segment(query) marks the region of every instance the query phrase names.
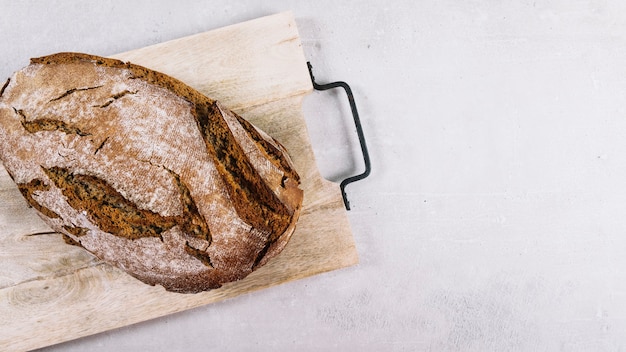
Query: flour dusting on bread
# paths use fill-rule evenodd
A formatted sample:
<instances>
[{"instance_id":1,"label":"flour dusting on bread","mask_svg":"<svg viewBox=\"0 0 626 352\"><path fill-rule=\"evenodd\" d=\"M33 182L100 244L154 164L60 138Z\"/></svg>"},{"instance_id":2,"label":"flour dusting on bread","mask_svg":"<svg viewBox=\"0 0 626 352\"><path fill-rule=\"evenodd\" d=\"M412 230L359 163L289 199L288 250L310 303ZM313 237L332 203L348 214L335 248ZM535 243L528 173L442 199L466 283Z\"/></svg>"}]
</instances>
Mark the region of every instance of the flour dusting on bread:
<instances>
[{"instance_id":1,"label":"flour dusting on bread","mask_svg":"<svg viewBox=\"0 0 626 352\"><path fill-rule=\"evenodd\" d=\"M80 245L100 258L151 285L159 284L175 292L197 292L219 287L224 283L242 278L280 252L291 236L300 212L303 194L299 186L299 178L287 153L279 143L218 103L173 78L146 68L117 60L76 53L62 53L31 60L31 64L13 75L7 82L0 97L0 158L29 203L52 228L63 234L69 242Z\"/></svg>"}]
</instances>

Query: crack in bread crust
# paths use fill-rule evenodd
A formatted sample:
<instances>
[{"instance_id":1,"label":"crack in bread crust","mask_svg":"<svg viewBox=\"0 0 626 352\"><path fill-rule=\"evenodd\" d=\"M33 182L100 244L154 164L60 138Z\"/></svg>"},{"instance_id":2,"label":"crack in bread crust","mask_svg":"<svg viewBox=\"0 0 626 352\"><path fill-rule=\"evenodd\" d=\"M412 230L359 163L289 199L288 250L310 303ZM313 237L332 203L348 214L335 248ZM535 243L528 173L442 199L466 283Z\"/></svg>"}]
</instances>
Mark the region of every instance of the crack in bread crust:
<instances>
[{"instance_id":1,"label":"crack in bread crust","mask_svg":"<svg viewBox=\"0 0 626 352\"><path fill-rule=\"evenodd\" d=\"M45 131L59 131L68 134L75 134L82 137L90 135L90 133L85 132L78 128L70 125L62 121L54 119L44 118L29 121L23 120L21 122L22 126L30 133L35 133Z\"/></svg>"},{"instance_id":2,"label":"crack in bread crust","mask_svg":"<svg viewBox=\"0 0 626 352\"><path fill-rule=\"evenodd\" d=\"M110 137L108 135L107 137L102 140L102 141L95 150L93 154L96 155L104 146L108 141Z\"/></svg>"},{"instance_id":3,"label":"crack in bread crust","mask_svg":"<svg viewBox=\"0 0 626 352\"><path fill-rule=\"evenodd\" d=\"M172 176L180 192L180 199L183 206L183 213L179 216L164 216L145 209L139 209L136 205L125 198L104 180L91 175L74 174L66 169L58 167L47 168L41 168L62 192L70 206L77 210L86 212L93 223L105 232L132 240L145 237L157 237L162 240L162 233L177 225L185 235L205 240L211 245L211 236L209 228L204 218L199 212L187 186L180 180L180 176L170 170L167 170ZM185 251L207 265L212 266L209 255L203 251L192 247L187 243ZM64 226L64 230L77 237L86 235L88 228ZM42 189L37 182L37 189Z\"/></svg>"},{"instance_id":4,"label":"crack in bread crust","mask_svg":"<svg viewBox=\"0 0 626 352\"><path fill-rule=\"evenodd\" d=\"M68 134L75 134L82 137L90 135L91 134L83 131L77 127L69 125L63 121L57 119L47 118L39 118L32 120L28 120L23 110L13 107L14 112L22 118L21 123L25 130L31 133L35 133L45 131L59 131Z\"/></svg>"},{"instance_id":5,"label":"crack in bread crust","mask_svg":"<svg viewBox=\"0 0 626 352\"><path fill-rule=\"evenodd\" d=\"M77 210L86 212L90 218L102 231L130 239L136 239L144 237L157 237L161 238L161 234L176 225L176 219L172 217L165 217L146 209L139 209L135 204L128 200L104 180L94 176L71 173L68 169L59 167L45 168L41 167L46 174L62 192L70 206Z\"/></svg>"},{"instance_id":6,"label":"crack in bread crust","mask_svg":"<svg viewBox=\"0 0 626 352\"><path fill-rule=\"evenodd\" d=\"M219 110L216 102L210 104L196 104L196 116L198 125L210 155L214 158L231 199L239 216L250 225L269 233L282 233L289 226L291 215L287 208L278 198L256 171L236 140Z\"/></svg>"},{"instance_id":7,"label":"crack in bread crust","mask_svg":"<svg viewBox=\"0 0 626 352\"><path fill-rule=\"evenodd\" d=\"M60 218L60 216L56 213L50 209L42 205L33 198L34 192L39 191L46 191L50 189L50 185L46 184L40 179L34 179L27 183L21 183L17 185L19 190L31 207L37 210L42 214L50 218Z\"/></svg>"},{"instance_id":8,"label":"crack in bread crust","mask_svg":"<svg viewBox=\"0 0 626 352\"><path fill-rule=\"evenodd\" d=\"M291 166L285 155L280 150L270 143L264 138L261 135L252 124L237 114L234 114L239 122L247 133L248 136L255 141L260 148L259 148L264 154L275 166L284 171L286 175L296 181L300 180L299 176ZM279 144L275 139L272 140L276 143Z\"/></svg>"},{"instance_id":9,"label":"crack in bread crust","mask_svg":"<svg viewBox=\"0 0 626 352\"><path fill-rule=\"evenodd\" d=\"M81 92L87 90L97 89L103 86L93 86L95 87L75 88L69 89L65 91L66 92L62 94L55 98L50 99L49 102L60 100L71 94L73 94L77 92Z\"/></svg>"},{"instance_id":10,"label":"crack in bread crust","mask_svg":"<svg viewBox=\"0 0 626 352\"><path fill-rule=\"evenodd\" d=\"M202 262L202 263L211 268L213 268L213 265L210 257L206 252L196 248L190 245L189 242L186 242L185 247L185 251L190 255L196 258Z\"/></svg>"},{"instance_id":11,"label":"crack in bread crust","mask_svg":"<svg viewBox=\"0 0 626 352\"><path fill-rule=\"evenodd\" d=\"M188 188L181 180L179 175L168 169L166 169L173 177L180 192L180 197L183 208L182 215L178 223L180 226L182 231L189 236L195 237L207 241L210 246L212 240L210 231L205 219L200 213L192 197Z\"/></svg>"},{"instance_id":12,"label":"crack in bread crust","mask_svg":"<svg viewBox=\"0 0 626 352\"><path fill-rule=\"evenodd\" d=\"M108 99L104 104L98 105L94 105L94 107L105 108L112 104L113 103L117 100L129 94L135 94L138 92L136 91L123 90L122 92L115 94Z\"/></svg>"},{"instance_id":13,"label":"crack in bread crust","mask_svg":"<svg viewBox=\"0 0 626 352\"><path fill-rule=\"evenodd\" d=\"M103 86L92 86L94 87L76 88L72 88L68 90L59 96L55 98L49 100L49 102L53 102L64 98L76 92L77 92L85 91L95 89L102 87Z\"/></svg>"}]
</instances>

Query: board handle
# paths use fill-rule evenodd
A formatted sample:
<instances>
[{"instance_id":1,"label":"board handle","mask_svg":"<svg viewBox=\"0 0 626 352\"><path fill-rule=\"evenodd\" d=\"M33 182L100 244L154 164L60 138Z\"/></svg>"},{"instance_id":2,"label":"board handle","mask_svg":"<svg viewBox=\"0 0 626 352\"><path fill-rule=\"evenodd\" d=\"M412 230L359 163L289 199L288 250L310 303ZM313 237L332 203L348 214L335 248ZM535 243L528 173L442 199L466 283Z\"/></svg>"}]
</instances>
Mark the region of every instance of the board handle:
<instances>
[{"instance_id":1,"label":"board handle","mask_svg":"<svg viewBox=\"0 0 626 352\"><path fill-rule=\"evenodd\" d=\"M344 203L347 210L350 210L350 205L345 190L346 185L353 182L361 180L369 176L371 169L371 165L368 151L356 105L352 91L350 87L346 82L340 81L323 84L318 84L315 80L312 69L312 63L307 62L309 72L314 89L321 91L337 88L343 88L347 95L355 125L365 165L365 170L363 173L346 178L340 183L340 187Z\"/></svg>"}]
</instances>

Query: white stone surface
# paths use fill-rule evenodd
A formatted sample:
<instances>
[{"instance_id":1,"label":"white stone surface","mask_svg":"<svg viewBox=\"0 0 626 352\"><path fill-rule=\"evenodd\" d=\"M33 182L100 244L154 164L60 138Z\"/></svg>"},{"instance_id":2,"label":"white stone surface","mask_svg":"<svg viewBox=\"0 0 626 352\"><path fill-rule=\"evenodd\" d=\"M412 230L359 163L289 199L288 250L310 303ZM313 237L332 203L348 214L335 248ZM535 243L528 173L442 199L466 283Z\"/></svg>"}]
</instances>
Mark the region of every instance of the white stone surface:
<instances>
[{"instance_id":1,"label":"white stone surface","mask_svg":"<svg viewBox=\"0 0 626 352\"><path fill-rule=\"evenodd\" d=\"M47 351L249 351L508 351L614 351L626 349L626 25L626 3L616 0L560 1L350 1L270 2L240 1L97 1L3 2L0 14L0 78L27 64L30 57L71 50L108 55L290 9L296 16L307 59L313 62L318 81L345 80L353 87L371 152L373 172L370 178L347 187L353 209L349 215L361 260L358 266L290 283L201 308L52 347ZM305 113L322 173L334 181L363 169L347 107L341 94L314 93L305 101Z\"/></svg>"}]
</instances>

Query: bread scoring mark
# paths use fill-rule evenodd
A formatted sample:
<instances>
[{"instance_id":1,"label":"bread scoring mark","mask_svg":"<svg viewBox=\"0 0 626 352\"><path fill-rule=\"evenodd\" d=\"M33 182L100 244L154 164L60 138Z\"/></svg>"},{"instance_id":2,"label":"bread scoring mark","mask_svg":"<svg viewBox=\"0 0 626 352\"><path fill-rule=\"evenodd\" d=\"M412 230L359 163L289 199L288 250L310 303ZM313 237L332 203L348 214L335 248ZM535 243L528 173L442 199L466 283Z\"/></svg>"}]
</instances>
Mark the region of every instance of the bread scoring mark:
<instances>
[{"instance_id":1,"label":"bread scoring mark","mask_svg":"<svg viewBox=\"0 0 626 352\"><path fill-rule=\"evenodd\" d=\"M10 82L10 78L8 78L6 82L4 84L0 90L0 97L2 96L5 90L9 84Z\"/></svg>"},{"instance_id":2,"label":"bread scoring mark","mask_svg":"<svg viewBox=\"0 0 626 352\"><path fill-rule=\"evenodd\" d=\"M93 154L96 155L103 147L108 140L109 138L109 136L107 136L100 144L95 150Z\"/></svg>"},{"instance_id":3,"label":"bread scoring mark","mask_svg":"<svg viewBox=\"0 0 626 352\"><path fill-rule=\"evenodd\" d=\"M54 119L46 118L42 118L29 121L23 120L21 122L22 126L30 133L35 133L45 131L59 131L68 134L75 134L79 136L87 136L92 134L83 131L77 127L72 126L62 121Z\"/></svg>"},{"instance_id":4,"label":"bread scoring mark","mask_svg":"<svg viewBox=\"0 0 626 352\"><path fill-rule=\"evenodd\" d=\"M45 168L41 167L46 174L62 192L70 206L79 211L86 211L91 221L103 231L114 235L131 239L136 239L146 237L156 237L162 239L161 234L177 224L176 217L165 217L146 209L139 209L135 204L128 200L104 180L91 175L73 174L67 169L59 167Z\"/></svg>"},{"instance_id":5,"label":"bread scoring mark","mask_svg":"<svg viewBox=\"0 0 626 352\"><path fill-rule=\"evenodd\" d=\"M87 87L81 88L72 88L68 90L64 93L57 97L49 100L49 102L53 102L59 100L76 92L91 90L96 89L102 87L102 85L98 85L100 86Z\"/></svg>"},{"instance_id":6,"label":"bread scoring mark","mask_svg":"<svg viewBox=\"0 0 626 352\"><path fill-rule=\"evenodd\" d=\"M133 91L125 90L112 96L107 100L107 102L101 105L95 105L92 107L96 107L103 108L107 107L114 102L119 99L129 94L136 94L137 92L138 91Z\"/></svg>"},{"instance_id":7,"label":"bread scoring mark","mask_svg":"<svg viewBox=\"0 0 626 352\"><path fill-rule=\"evenodd\" d=\"M291 166L285 155L275 146L264 138L252 124L240 116L233 113L249 137L256 142L257 146L271 163L282 171L291 178L298 182L300 180L299 176ZM277 144L280 144L274 139L272 140Z\"/></svg>"},{"instance_id":8,"label":"bread scoring mark","mask_svg":"<svg viewBox=\"0 0 626 352\"><path fill-rule=\"evenodd\" d=\"M58 214L46 207L42 205L33 198L33 194L38 191L48 191L50 188L50 186L39 179L34 179L27 183L21 183L17 184L19 190L30 206L37 210L42 214L49 218L61 218Z\"/></svg>"},{"instance_id":9,"label":"bread scoring mark","mask_svg":"<svg viewBox=\"0 0 626 352\"><path fill-rule=\"evenodd\" d=\"M83 131L76 127L70 125L60 120L48 118L41 118L28 121L26 116L23 110L12 107L15 113L17 114L22 118L21 123L24 128L30 133L35 133L43 131L59 131L63 132L67 134L75 134L79 136L87 136L92 134Z\"/></svg>"},{"instance_id":10,"label":"bread scoring mark","mask_svg":"<svg viewBox=\"0 0 626 352\"><path fill-rule=\"evenodd\" d=\"M103 231L121 237L127 238L132 240L144 237L157 237L163 240L162 233L177 225L185 235L205 240L210 245L212 240L208 225L203 217L199 212L187 186L181 181L180 176L170 170L167 170L173 177L180 192L180 198L183 210L180 216L164 216L146 209L139 209L137 205L128 200L104 180L91 175L75 174L66 169L58 167L46 168L41 168L62 192L70 206L79 211L85 211L91 221ZM210 263L209 255L198 249L191 251L186 249L188 253L204 263ZM89 229L78 227L63 226L67 232L78 237L85 235Z\"/></svg>"},{"instance_id":11,"label":"bread scoring mark","mask_svg":"<svg viewBox=\"0 0 626 352\"><path fill-rule=\"evenodd\" d=\"M179 175L168 169L166 169L174 178L176 184L180 192L180 198L182 206L182 218L179 224L184 234L207 241L210 246L212 239L208 225L203 217L199 212L196 204L191 196L189 189L181 180Z\"/></svg>"},{"instance_id":12,"label":"bread scoring mark","mask_svg":"<svg viewBox=\"0 0 626 352\"><path fill-rule=\"evenodd\" d=\"M195 104L195 114L198 126L205 142L208 152L213 158L216 166L223 180L230 198L238 215L247 223L253 227L270 234L282 234L289 224L291 219L289 211L254 168L242 148L237 142L221 113L217 102L210 104Z\"/></svg>"},{"instance_id":13,"label":"bread scoring mark","mask_svg":"<svg viewBox=\"0 0 626 352\"><path fill-rule=\"evenodd\" d=\"M185 247L185 251L190 255L196 258L201 261L201 262L207 266L212 268L214 267L211 261L210 257L206 252L191 246L188 241L187 243L186 241Z\"/></svg>"}]
</instances>

